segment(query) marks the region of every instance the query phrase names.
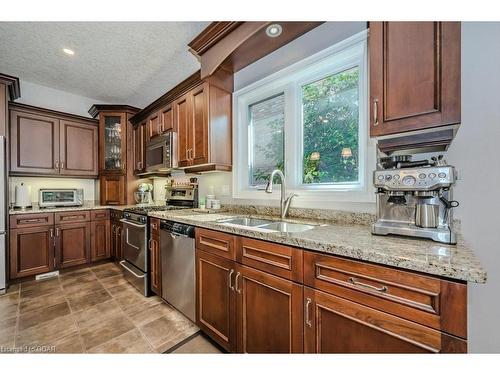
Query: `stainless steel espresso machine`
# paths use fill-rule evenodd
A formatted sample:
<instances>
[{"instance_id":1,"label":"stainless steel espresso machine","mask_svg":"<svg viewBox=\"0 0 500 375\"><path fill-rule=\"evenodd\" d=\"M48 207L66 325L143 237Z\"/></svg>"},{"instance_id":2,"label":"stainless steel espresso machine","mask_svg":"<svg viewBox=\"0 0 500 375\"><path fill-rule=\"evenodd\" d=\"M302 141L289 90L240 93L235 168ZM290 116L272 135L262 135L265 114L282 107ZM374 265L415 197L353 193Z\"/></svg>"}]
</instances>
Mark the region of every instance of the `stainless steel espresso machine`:
<instances>
[{"instance_id":1,"label":"stainless steel espresso machine","mask_svg":"<svg viewBox=\"0 0 500 375\"><path fill-rule=\"evenodd\" d=\"M453 221L452 208L457 207L459 202L452 200L452 188L456 180L456 172L454 167L447 164L442 155L426 160L412 161L410 155L399 155L380 159L377 169L374 173L374 185L377 190L377 220L372 229L372 233L378 235L394 234L399 235L428 238L441 243L456 244L456 238L452 225Z\"/></svg>"}]
</instances>

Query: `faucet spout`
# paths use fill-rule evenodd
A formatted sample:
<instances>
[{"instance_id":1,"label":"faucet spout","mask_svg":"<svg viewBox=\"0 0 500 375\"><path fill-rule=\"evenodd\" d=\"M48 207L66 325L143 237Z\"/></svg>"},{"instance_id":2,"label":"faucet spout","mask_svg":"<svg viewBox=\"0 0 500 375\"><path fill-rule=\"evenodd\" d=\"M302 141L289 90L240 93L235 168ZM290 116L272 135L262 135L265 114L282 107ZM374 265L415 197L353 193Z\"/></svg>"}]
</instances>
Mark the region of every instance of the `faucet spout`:
<instances>
[{"instance_id":1,"label":"faucet spout","mask_svg":"<svg viewBox=\"0 0 500 375\"><path fill-rule=\"evenodd\" d=\"M281 183L280 206L280 212L281 218L285 218L286 216L292 199L296 194L293 195L286 200L286 186L285 177L282 171L278 169L274 169L271 174L268 183L266 187L266 193L272 193L273 183L274 178L277 174L280 178Z\"/></svg>"}]
</instances>

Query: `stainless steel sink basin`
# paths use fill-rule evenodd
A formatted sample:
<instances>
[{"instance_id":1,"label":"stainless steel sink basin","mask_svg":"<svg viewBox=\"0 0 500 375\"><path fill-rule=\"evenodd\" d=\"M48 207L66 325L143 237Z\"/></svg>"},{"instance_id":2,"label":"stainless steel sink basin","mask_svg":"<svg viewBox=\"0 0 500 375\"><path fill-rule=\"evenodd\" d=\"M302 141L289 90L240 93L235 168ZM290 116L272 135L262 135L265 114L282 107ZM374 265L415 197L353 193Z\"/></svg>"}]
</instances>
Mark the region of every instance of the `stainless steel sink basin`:
<instances>
[{"instance_id":1,"label":"stainless steel sink basin","mask_svg":"<svg viewBox=\"0 0 500 375\"><path fill-rule=\"evenodd\" d=\"M227 224L231 224L249 227L257 227L263 225L269 224L274 222L271 220L260 219L252 218L240 217L236 217L234 218L226 219L222 219L217 221L218 223Z\"/></svg>"},{"instance_id":2,"label":"stainless steel sink basin","mask_svg":"<svg viewBox=\"0 0 500 375\"><path fill-rule=\"evenodd\" d=\"M282 222L275 222L261 226L259 228L274 230L281 232L292 233L297 232L301 232L309 230L314 228L315 226L316 225L304 224L300 223Z\"/></svg>"},{"instance_id":3,"label":"stainless steel sink basin","mask_svg":"<svg viewBox=\"0 0 500 375\"><path fill-rule=\"evenodd\" d=\"M313 229L316 225L289 222L268 220L266 219L249 218L245 217L234 217L236 218L224 219L218 220L217 222L222 224L235 225L249 228L258 230L261 229L268 231L283 232L288 233L301 232Z\"/></svg>"}]
</instances>

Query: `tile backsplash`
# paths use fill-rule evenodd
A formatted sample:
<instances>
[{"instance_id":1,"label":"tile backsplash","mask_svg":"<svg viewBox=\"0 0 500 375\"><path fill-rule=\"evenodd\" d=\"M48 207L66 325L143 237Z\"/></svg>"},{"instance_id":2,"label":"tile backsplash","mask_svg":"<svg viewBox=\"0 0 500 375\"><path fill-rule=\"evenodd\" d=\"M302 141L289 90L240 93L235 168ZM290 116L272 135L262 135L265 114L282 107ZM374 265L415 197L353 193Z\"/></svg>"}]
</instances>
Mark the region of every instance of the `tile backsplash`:
<instances>
[{"instance_id":1,"label":"tile backsplash","mask_svg":"<svg viewBox=\"0 0 500 375\"><path fill-rule=\"evenodd\" d=\"M84 190L84 200L89 201L93 201L97 199L96 192L97 180L89 179L58 178L31 177L9 177L9 202L14 204L15 198L15 186L21 183L31 187L31 198L32 202L38 202L39 198L39 189L44 188L80 188Z\"/></svg>"}]
</instances>

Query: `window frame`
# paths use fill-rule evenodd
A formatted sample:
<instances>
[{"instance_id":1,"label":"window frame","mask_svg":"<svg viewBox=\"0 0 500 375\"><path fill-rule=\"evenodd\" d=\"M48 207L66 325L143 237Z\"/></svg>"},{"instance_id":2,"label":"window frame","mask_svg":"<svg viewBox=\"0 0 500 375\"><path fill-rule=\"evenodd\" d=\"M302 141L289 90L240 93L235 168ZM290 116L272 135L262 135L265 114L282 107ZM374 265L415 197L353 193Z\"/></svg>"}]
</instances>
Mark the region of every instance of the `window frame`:
<instances>
[{"instance_id":1,"label":"window frame","mask_svg":"<svg viewBox=\"0 0 500 375\"><path fill-rule=\"evenodd\" d=\"M273 194L257 193L264 186L249 186L250 153L248 140L249 106L283 92L285 104L284 119L284 155L286 183L289 193L298 193L297 201L336 201L375 202L375 197L368 183L375 166L375 142L368 137L368 96L367 31L363 31L355 35L252 84L234 93L233 98L233 119L234 129L233 152L233 198L252 199L279 199L279 189L274 189ZM357 183L325 183L307 184L303 183L303 129L302 86L329 76L352 68L359 67L359 135L359 175Z\"/></svg>"}]
</instances>

